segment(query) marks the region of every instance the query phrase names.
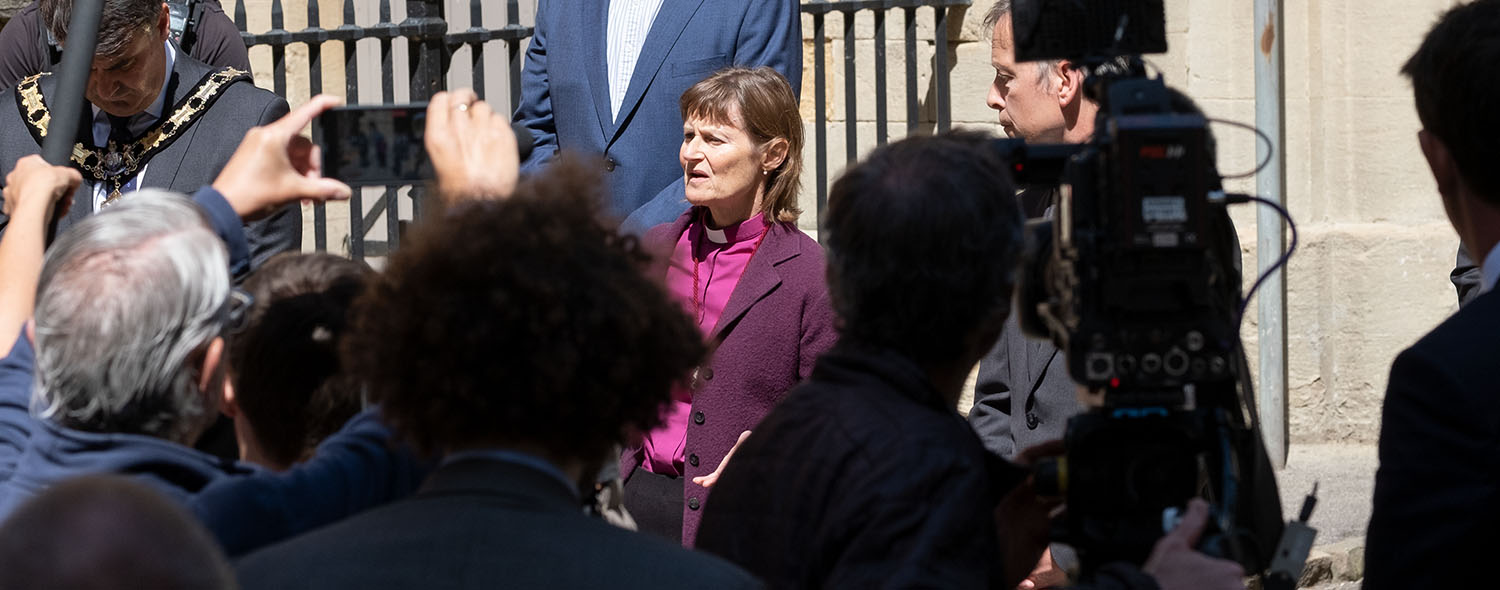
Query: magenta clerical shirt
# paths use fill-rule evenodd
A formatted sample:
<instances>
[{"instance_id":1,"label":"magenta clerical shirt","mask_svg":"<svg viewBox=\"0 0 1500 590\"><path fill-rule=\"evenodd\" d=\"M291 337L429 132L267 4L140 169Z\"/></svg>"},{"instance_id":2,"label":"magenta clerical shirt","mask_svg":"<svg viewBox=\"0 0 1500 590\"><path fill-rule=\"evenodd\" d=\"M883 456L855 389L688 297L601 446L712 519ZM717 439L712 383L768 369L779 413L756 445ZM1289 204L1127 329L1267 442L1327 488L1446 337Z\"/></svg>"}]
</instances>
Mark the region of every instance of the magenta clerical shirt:
<instances>
[{"instance_id":1,"label":"magenta clerical shirt","mask_svg":"<svg viewBox=\"0 0 1500 590\"><path fill-rule=\"evenodd\" d=\"M701 332L706 336L711 334L736 285L745 272L763 233L768 229L763 216L758 214L743 222L720 230L708 229L699 216L679 238L670 257L665 286L690 315L694 314ZM645 437L643 467L651 472L664 475L679 476L683 473L685 440L692 403L692 391L686 387L675 387L673 393L673 399L663 410L663 424ZM694 297L695 267L698 293Z\"/></svg>"}]
</instances>

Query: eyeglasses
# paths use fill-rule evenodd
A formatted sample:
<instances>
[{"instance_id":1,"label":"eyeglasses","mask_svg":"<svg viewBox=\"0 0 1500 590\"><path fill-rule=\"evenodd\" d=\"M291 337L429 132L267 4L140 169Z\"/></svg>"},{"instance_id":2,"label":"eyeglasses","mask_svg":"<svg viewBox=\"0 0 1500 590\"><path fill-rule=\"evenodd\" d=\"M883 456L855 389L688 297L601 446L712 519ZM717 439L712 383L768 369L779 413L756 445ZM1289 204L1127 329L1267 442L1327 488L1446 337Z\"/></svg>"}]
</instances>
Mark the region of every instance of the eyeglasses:
<instances>
[{"instance_id":1,"label":"eyeglasses","mask_svg":"<svg viewBox=\"0 0 1500 590\"><path fill-rule=\"evenodd\" d=\"M245 327L250 310L254 302L254 297L242 289L235 287L230 292L219 313L221 321L222 332L226 334L234 334L242 331Z\"/></svg>"}]
</instances>

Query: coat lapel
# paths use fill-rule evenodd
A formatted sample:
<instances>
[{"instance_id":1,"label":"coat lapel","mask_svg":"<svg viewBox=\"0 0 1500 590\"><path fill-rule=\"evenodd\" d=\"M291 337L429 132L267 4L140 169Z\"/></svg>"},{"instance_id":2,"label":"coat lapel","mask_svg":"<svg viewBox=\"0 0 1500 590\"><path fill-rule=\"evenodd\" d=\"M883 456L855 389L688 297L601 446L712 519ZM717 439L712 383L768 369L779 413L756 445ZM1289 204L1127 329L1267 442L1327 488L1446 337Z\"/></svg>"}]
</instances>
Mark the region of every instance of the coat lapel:
<instances>
[{"instance_id":1,"label":"coat lapel","mask_svg":"<svg viewBox=\"0 0 1500 590\"><path fill-rule=\"evenodd\" d=\"M710 337L718 339L734 325L755 304L767 296L781 284L782 280L776 268L779 264L798 255L798 241L781 223L772 223L759 251L752 257L744 274L736 285Z\"/></svg>"},{"instance_id":2,"label":"coat lapel","mask_svg":"<svg viewBox=\"0 0 1500 590\"><path fill-rule=\"evenodd\" d=\"M141 183L143 187L173 187L189 145L200 125L195 124L187 129L166 148L154 155L148 163ZM171 117L176 106L186 93L193 91L199 81L212 72L214 68L192 58L179 48L167 88L167 95L163 105L162 117Z\"/></svg>"},{"instance_id":3,"label":"coat lapel","mask_svg":"<svg viewBox=\"0 0 1500 590\"><path fill-rule=\"evenodd\" d=\"M610 2L606 1L601 5L595 4L598 8L595 13L587 17L594 19L593 28L599 34L588 40L591 49L586 53L589 63L587 77L603 139L605 148L613 137L616 130L614 119L611 113L607 56L608 46L607 38L609 6Z\"/></svg>"},{"instance_id":4,"label":"coat lapel","mask_svg":"<svg viewBox=\"0 0 1500 590\"><path fill-rule=\"evenodd\" d=\"M633 71L630 84L620 107L621 116L614 121L624 121L638 105L660 70L667 56L675 45L694 14L704 0L664 0L647 36ZM621 126L612 124L612 133L608 134L611 144L617 137ZM604 111L608 113L607 91Z\"/></svg>"}]
</instances>

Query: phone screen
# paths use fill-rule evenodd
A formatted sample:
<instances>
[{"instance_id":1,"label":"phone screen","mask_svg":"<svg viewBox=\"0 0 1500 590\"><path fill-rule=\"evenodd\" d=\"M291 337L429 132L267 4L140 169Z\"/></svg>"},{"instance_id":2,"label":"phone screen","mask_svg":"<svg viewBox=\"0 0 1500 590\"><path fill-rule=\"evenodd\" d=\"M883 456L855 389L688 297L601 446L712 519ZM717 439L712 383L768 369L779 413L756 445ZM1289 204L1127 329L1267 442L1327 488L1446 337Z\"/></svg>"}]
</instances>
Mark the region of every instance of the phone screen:
<instances>
[{"instance_id":1,"label":"phone screen","mask_svg":"<svg viewBox=\"0 0 1500 590\"><path fill-rule=\"evenodd\" d=\"M420 184L433 177L423 141L426 103L384 106L346 106L333 108L319 116L313 128L314 140L322 149L323 176L337 179L352 186Z\"/></svg>"}]
</instances>

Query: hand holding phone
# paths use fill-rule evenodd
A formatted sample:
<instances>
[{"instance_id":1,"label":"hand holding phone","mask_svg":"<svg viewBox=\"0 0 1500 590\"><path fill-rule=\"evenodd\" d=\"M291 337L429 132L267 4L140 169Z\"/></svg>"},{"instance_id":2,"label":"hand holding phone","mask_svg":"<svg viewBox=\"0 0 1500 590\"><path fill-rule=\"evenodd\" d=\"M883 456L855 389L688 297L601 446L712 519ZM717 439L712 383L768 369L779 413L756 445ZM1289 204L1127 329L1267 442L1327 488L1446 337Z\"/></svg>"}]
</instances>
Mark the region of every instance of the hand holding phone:
<instances>
[{"instance_id":1,"label":"hand holding phone","mask_svg":"<svg viewBox=\"0 0 1500 590\"><path fill-rule=\"evenodd\" d=\"M439 194L446 201L505 198L514 191L519 175L520 154L517 138L507 117L494 111L471 90L461 89L450 92L441 92L433 96L427 111L428 132L424 139L436 174Z\"/></svg>"}]
</instances>

